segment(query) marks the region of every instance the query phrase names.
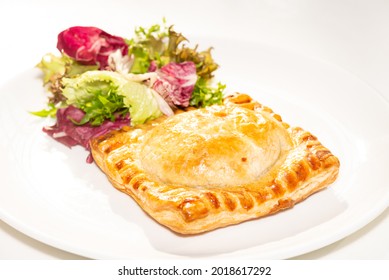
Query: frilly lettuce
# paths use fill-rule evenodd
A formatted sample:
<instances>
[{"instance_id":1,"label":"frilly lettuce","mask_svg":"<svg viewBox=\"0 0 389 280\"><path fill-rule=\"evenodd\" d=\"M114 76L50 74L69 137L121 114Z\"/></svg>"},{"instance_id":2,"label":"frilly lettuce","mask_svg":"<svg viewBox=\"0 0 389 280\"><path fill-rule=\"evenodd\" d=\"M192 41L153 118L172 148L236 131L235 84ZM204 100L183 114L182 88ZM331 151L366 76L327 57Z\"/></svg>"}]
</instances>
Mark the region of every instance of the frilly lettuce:
<instances>
[{"instance_id":1,"label":"frilly lettuce","mask_svg":"<svg viewBox=\"0 0 389 280\"><path fill-rule=\"evenodd\" d=\"M62 93L62 78L71 78L88 71L97 70L99 66L93 65L83 65L77 62L73 59L64 54L60 56L56 56L53 54L49 53L44 55L40 62L36 65L43 73L43 82L46 87L51 94L49 97L48 104L49 109L45 109L38 112L34 112L33 114L43 117L55 115L57 109L56 105L60 103L65 99Z\"/></svg>"},{"instance_id":2,"label":"frilly lettuce","mask_svg":"<svg viewBox=\"0 0 389 280\"><path fill-rule=\"evenodd\" d=\"M36 66L41 69L43 73L43 80L44 84L51 82L58 78L67 77L73 77L84 72L92 70L97 70L98 66L94 65L84 65L80 64L73 59L65 55L55 56L54 54L48 53L42 57L41 61Z\"/></svg>"},{"instance_id":3,"label":"frilly lettuce","mask_svg":"<svg viewBox=\"0 0 389 280\"><path fill-rule=\"evenodd\" d=\"M62 93L67 99L66 101L68 105L73 105L81 109L86 113L80 124L89 122L93 125L99 125L106 119L114 120L116 115L121 115L130 114L132 125L136 125L161 116L162 112L159 108L158 102L154 96L152 90L144 84L132 81L128 78L120 73L109 71L88 71L73 79L64 78L62 82L64 87Z\"/></svg>"}]
</instances>

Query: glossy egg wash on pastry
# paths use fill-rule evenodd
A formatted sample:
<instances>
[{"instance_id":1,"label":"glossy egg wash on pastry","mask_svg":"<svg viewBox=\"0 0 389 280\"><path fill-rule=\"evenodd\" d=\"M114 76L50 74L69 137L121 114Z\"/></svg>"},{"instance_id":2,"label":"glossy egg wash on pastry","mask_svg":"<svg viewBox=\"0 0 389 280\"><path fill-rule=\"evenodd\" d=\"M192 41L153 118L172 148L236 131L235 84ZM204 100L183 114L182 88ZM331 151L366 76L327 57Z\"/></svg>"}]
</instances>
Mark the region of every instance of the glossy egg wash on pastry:
<instances>
[{"instance_id":1,"label":"glossy egg wash on pastry","mask_svg":"<svg viewBox=\"0 0 389 280\"><path fill-rule=\"evenodd\" d=\"M167 119L146 134L138 148L140 166L158 182L178 186L183 185L193 187L229 187L248 184L262 176L283 157L291 144L290 137L279 123L273 121L268 117L251 110L235 106L213 106L208 108L195 110L177 115Z\"/></svg>"},{"instance_id":2,"label":"glossy egg wash on pastry","mask_svg":"<svg viewBox=\"0 0 389 280\"><path fill-rule=\"evenodd\" d=\"M290 207L333 182L338 174L339 160L312 135L300 128L294 128L283 122L281 117L244 94L236 94L226 98L223 105L215 105L205 108L177 112L173 117L163 117L139 126L116 131L92 140L91 145L93 156L96 162L116 188L130 195L155 220L176 232L184 234L196 234L267 215Z\"/></svg>"}]
</instances>

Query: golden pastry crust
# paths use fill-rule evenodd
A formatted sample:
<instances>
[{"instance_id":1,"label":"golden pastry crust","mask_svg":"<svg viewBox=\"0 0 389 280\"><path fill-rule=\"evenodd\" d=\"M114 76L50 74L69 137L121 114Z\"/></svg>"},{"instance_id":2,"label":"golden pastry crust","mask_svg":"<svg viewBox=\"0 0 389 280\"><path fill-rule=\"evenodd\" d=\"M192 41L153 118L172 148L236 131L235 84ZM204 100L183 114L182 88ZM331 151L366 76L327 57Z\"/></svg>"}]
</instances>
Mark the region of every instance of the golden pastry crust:
<instances>
[{"instance_id":1,"label":"golden pastry crust","mask_svg":"<svg viewBox=\"0 0 389 280\"><path fill-rule=\"evenodd\" d=\"M235 94L225 98L223 105L178 112L170 118L163 117L139 126L112 132L91 141L92 154L97 164L116 188L129 195L154 219L176 232L183 234L195 234L265 216L290 207L335 181L339 170L339 160L311 134L300 128L291 127L282 121L281 117L244 94Z\"/></svg>"}]
</instances>

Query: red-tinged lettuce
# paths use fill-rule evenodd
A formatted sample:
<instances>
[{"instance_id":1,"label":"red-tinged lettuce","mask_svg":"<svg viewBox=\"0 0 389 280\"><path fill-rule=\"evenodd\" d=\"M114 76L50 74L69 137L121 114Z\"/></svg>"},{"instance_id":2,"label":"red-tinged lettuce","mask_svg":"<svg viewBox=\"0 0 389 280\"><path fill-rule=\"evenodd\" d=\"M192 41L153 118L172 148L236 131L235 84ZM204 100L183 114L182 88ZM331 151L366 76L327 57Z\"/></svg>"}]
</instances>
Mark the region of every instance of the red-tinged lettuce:
<instances>
[{"instance_id":1,"label":"red-tinged lettuce","mask_svg":"<svg viewBox=\"0 0 389 280\"><path fill-rule=\"evenodd\" d=\"M114 36L98 28L94 27L74 26L59 33L58 37L57 48L78 62L88 65L99 65L99 69L106 69L108 65L108 59L109 55L117 50L120 50L123 56L128 55L128 46L123 38L116 36Z\"/></svg>"},{"instance_id":2,"label":"red-tinged lettuce","mask_svg":"<svg viewBox=\"0 0 389 280\"><path fill-rule=\"evenodd\" d=\"M169 105L173 107L178 106L184 107L188 107L197 79L196 68L195 64L191 61L180 63L170 63L162 67L156 71L158 75L157 79L152 86L153 89L164 98Z\"/></svg>"},{"instance_id":3,"label":"red-tinged lettuce","mask_svg":"<svg viewBox=\"0 0 389 280\"><path fill-rule=\"evenodd\" d=\"M105 120L100 126L93 126L88 123L83 125L74 124L83 120L85 113L81 110L73 106L69 106L57 110L57 122L52 126L44 127L43 130L45 132L57 141L69 147L70 148L79 144L89 151L91 147L89 143L91 139L105 134L112 130L119 129L130 124L129 116L125 117L118 116L114 121ZM92 157L88 155L87 162L90 163L93 161Z\"/></svg>"}]
</instances>

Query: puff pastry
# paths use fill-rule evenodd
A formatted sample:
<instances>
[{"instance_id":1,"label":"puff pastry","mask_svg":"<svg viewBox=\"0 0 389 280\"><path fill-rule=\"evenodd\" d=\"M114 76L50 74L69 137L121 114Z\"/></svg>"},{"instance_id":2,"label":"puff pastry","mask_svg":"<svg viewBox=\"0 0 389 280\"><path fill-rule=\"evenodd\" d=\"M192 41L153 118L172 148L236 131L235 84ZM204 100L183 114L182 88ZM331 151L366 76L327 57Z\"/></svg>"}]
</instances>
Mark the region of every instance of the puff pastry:
<instances>
[{"instance_id":1,"label":"puff pastry","mask_svg":"<svg viewBox=\"0 0 389 280\"><path fill-rule=\"evenodd\" d=\"M335 181L339 170L339 160L311 134L298 127L291 127L270 109L253 100L250 96L238 93L225 98L223 105L216 105L201 109L196 109L178 112L172 117L163 117L145 124L112 132L91 141L91 150L95 161L116 188L129 195L152 217L161 224L178 233L185 234L195 234L265 216L290 207Z\"/></svg>"}]
</instances>

